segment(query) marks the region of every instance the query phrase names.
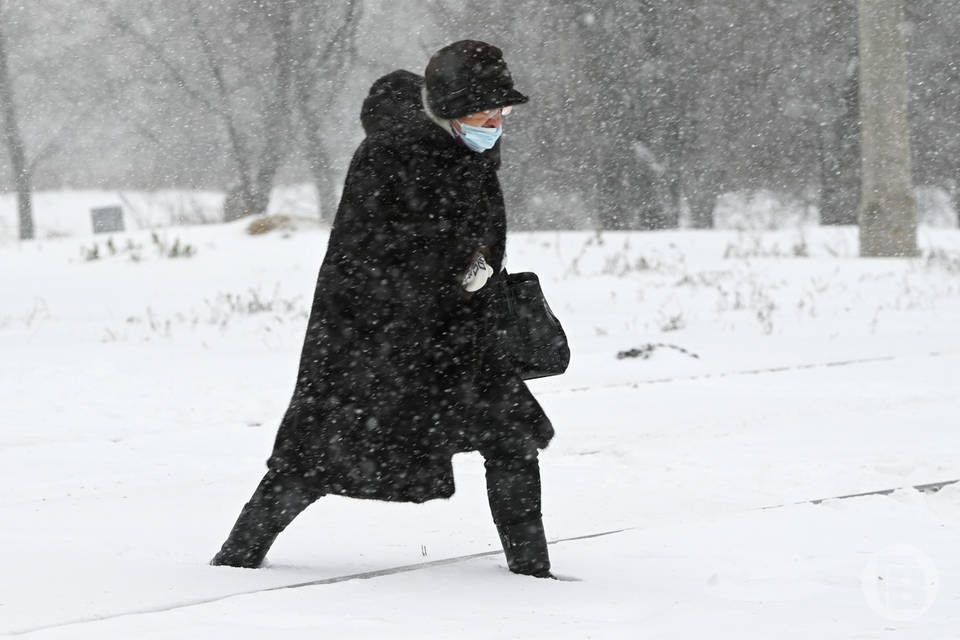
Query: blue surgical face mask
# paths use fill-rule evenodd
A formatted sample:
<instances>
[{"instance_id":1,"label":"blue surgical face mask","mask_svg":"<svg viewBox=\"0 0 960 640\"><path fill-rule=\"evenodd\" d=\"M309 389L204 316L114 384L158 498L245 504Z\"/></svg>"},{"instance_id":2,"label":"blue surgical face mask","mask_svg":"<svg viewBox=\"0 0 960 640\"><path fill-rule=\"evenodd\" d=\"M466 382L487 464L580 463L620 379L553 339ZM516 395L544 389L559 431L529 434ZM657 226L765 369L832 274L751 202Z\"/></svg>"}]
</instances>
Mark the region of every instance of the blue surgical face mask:
<instances>
[{"instance_id":1,"label":"blue surgical face mask","mask_svg":"<svg viewBox=\"0 0 960 640\"><path fill-rule=\"evenodd\" d=\"M461 131L456 134L472 151L479 152L488 150L492 148L500 137L502 133L502 124L495 128L484 127L480 127L459 123Z\"/></svg>"}]
</instances>

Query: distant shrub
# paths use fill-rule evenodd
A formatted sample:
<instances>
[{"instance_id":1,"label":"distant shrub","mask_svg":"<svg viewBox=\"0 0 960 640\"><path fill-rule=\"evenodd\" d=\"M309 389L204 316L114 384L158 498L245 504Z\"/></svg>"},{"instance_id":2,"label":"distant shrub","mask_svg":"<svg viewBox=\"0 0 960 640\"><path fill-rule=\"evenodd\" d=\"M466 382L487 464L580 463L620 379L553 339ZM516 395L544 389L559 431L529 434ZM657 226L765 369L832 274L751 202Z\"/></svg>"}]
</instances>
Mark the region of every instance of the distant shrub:
<instances>
[{"instance_id":1,"label":"distant shrub","mask_svg":"<svg viewBox=\"0 0 960 640\"><path fill-rule=\"evenodd\" d=\"M250 235L262 235L280 229L289 230L293 230L293 225L289 216L283 215L269 215L258 217L251 221L247 227L247 233Z\"/></svg>"},{"instance_id":2,"label":"distant shrub","mask_svg":"<svg viewBox=\"0 0 960 640\"><path fill-rule=\"evenodd\" d=\"M125 257L134 262L142 262L144 246L130 238L126 238L126 243L118 245L111 235L102 245L95 243L89 247L81 245L81 255L84 260L90 262L109 257ZM156 232L151 232L151 242L159 257L169 259L193 257L196 253L195 247L176 238L171 242L165 238L161 238Z\"/></svg>"}]
</instances>

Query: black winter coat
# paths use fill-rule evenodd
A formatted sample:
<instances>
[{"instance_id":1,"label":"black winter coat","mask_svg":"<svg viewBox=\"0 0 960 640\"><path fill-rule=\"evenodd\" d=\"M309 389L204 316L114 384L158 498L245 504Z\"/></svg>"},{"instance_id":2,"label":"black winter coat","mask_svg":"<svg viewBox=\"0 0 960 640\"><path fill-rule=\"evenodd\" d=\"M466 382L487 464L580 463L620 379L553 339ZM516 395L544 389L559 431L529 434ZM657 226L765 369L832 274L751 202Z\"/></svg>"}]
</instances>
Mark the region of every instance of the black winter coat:
<instances>
[{"instance_id":1,"label":"black winter coat","mask_svg":"<svg viewBox=\"0 0 960 640\"><path fill-rule=\"evenodd\" d=\"M275 470L305 476L320 492L384 500L421 502L454 494L451 456L458 451L476 450L504 455L532 455L549 443L554 430L541 408L502 351L497 334L504 302L500 270L505 250L505 210L498 179L499 145L486 153L474 153L423 113L420 94L421 77L399 70L376 81L360 113L367 135L353 156L319 276L292 400L281 424L269 464ZM496 275L473 297L465 299L458 280L477 248L487 247Z\"/></svg>"}]
</instances>

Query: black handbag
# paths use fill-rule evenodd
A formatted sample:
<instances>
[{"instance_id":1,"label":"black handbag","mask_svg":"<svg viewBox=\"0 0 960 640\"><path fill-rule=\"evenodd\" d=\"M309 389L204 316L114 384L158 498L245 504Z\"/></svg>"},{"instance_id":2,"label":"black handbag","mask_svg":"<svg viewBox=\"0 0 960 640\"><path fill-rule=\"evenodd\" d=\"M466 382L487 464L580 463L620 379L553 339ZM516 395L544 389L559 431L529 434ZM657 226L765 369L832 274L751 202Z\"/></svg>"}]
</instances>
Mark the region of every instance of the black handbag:
<instances>
[{"instance_id":1,"label":"black handbag","mask_svg":"<svg viewBox=\"0 0 960 640\"><path fill-rule=\"evenodd\" d=\"M531 272L507 273L506 285L507 312L503 329L507 352L524 380L563 374L567 368L570 358L570 351L564 330L545 299L537 275Z\"/></svg>"}]
</instances>

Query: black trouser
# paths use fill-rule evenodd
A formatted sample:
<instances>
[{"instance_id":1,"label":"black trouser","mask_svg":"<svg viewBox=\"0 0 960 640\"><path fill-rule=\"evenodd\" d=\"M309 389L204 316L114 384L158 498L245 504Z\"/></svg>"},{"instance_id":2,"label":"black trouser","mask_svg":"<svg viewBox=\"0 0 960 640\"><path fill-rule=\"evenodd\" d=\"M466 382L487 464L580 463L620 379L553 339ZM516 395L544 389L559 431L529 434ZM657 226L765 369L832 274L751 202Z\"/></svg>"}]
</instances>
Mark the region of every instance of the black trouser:
<instances>
[{"instance_id":1,"label":"black trouser","mask_svg":"<svg viewBox=\"0 0 960 640\"><path fill-rule=\"evenodd\" d=\"M537 452L520 455L493 446L480 452L485 458L487 492L491 513L499 534L511 571L528 574L539 574L550 571L541 516L541 486ZM226 542L211 564L247 567L260 566L274 540L306 507L323 495L299 478L270 470L265 475L251 498L244 507Z\"/></svg>"},{"instance_id":2,"label":"black trouser","mask_svg":"<svg viewBox=\"0 0 960 640\"><path fill-rule=\"evenodd\" d=\"M485 450L481 452L485 459L487 494L492 516L495 524L513 524L541 517L541 484L538 458L535 454L529 457L512 455L495 451Z\"/></svg>"}]
</instances>

